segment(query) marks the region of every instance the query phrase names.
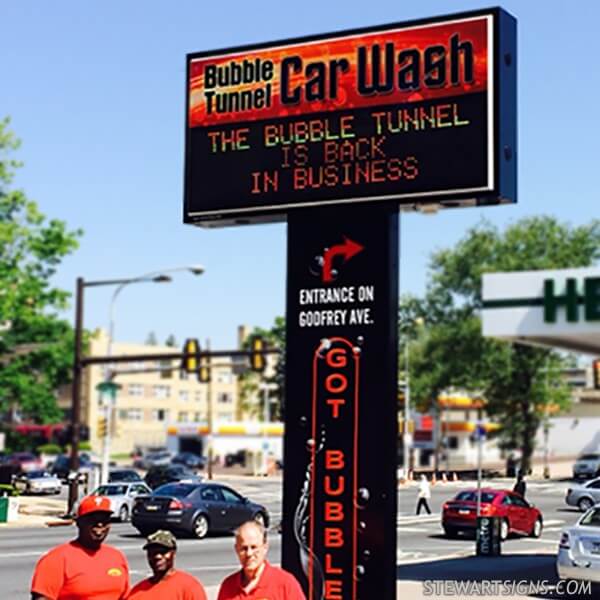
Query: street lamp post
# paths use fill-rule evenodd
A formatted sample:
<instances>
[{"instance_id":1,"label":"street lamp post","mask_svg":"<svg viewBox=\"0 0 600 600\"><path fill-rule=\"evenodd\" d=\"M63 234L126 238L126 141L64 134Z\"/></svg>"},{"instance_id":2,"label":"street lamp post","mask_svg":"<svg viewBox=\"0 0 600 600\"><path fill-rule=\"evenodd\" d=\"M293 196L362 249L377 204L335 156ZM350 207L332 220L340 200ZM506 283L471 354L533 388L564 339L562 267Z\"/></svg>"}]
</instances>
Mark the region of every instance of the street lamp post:
<instances>
[{"instance_id":1,"label":"street lamp post","mask_svg":"<svg viewBox=\"0 0 600 600\"><path fill-rule=\"evenodd\" d=\"M84 289L88 287L113 286L115 285L121 288L130 283L139 282L164 282L169 280L162 273L176 271L187 270L196 275L203 273L205 269L197 264L192 266L171 268L164 271L158 271L134 278L86 281L81 277L76 278L76 290L74 336L74 353L71 407L71 427L72 431L71 442L70 464L72 472L76 474L79 468L79 450L81 419L81 391L82 361L83 318L84 296ZM73 508L78 496L78 487L77 476L70 479L67 514L72 514Z\"/></svg>"},{"instance_id":2,"label":"street lamp post","mask_svg":"<svg viewBox=\"0 0 600 600\"><path fill-rule=\"evenodd\" d=\"M268 455L267 451L269 447L267 436L267 426L271 419L270 414L270 403L269 392L278 389L278 384L263 382L259 384L259 389L263 391L263 417L262 440L262 465L261 470L263 475L268 475Z\"/></svg>"}]
</instances>

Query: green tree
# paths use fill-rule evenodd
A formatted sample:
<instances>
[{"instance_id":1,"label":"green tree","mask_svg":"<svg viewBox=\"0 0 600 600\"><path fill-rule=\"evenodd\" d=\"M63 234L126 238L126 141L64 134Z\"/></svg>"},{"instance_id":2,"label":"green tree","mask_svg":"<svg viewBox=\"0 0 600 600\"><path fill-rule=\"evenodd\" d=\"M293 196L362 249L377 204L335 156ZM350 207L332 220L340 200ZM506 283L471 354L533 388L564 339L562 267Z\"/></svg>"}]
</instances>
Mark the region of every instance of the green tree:
<instances>
[{"instance_id":1,"label":"green tree","mask_svg":"<svg viewBox=\"0 0 600 600\"><path fill-rule=\"evenodd\" d=\"M273 325L270 329L255 328L243 344L243 348L247 350L250 348L250 336L259 335L263 337L268 347L281 349L281 353L273 358L268 358L268 363L272 363L272 368L268 368L265 373L261 374L252 371L248 371L240 375L240 411L246 414L262 416L264 409L264 395L259 389L261 380L267 383L277 385L276 389L269 392L271 409L270 414L272 420L282 419L284 414L285 384L285 318L280 316L275 318Z\"/></svg>"},{"instance_id":2,"label":"green tree","mask_svg":"<svg viewBox=\"0 0 600 600\"><path fill-rule=\"evenodd\" d=\"M178 347L178 344L176 338L174 334L170 334L167 338L165 342L166 346L174 348Z\"/></svg>"},{"instance_id":3,"label":"green tree","mask_svg":"<svg viewBox=\"0 0 600 600\"><path fill-rule=\"evenodd\" d=\"M502 425L501 442L507 447L521 448L524 469L530 468L537 430L549 413L566 408L569 401L569 393L560 376L561 370L570 360L553 350L483 338L481 334L481 281L483 273L590 266L600 258L600 220L576 228L562 223L551 217L544 216L523 219L501 231L485 220L470 230L454 248L443 249L433 254L430 263L430 280L424 300L410 299L400 305L400 320L409 320L416 312L424 317L427 323L427 334L411 347L411 390L421 408L436 408L433 400L443 391L462 388L486 397L488 414Z\"/></svg>"},{"instance_id":4,"label":"green tree","mask_svg":"<svg viewBox=\"0 0 600 600\"><path fill-rule=\"evenodd\" d=\"M145 345L155 346L158 345L158 341L156 337L156 335L154 331L150 331L146 338L145 343Z\"/></svg>"},{"instance_id":5,"label":"green tree","mask_svg":"<svg viewBox=\"0 0 600 600\"><path fill-rule=\"evenodd\" d=\"M56 400L59 386L70 380L72 364L73 332L69 324L57 314L66 309L69 293L53 286L51 282L63 258L77 248L80 231L68 231L64 222L55 219L49 220L40 212L35 202L29 200L23 191L10 188L15 169L22 165L11 157L20 144L8 128L8 118L0 121L0 362L0 416L6 422L12 422L18 416L41 423L57 421L61 416Z\"/></svg>"}]
</instances>

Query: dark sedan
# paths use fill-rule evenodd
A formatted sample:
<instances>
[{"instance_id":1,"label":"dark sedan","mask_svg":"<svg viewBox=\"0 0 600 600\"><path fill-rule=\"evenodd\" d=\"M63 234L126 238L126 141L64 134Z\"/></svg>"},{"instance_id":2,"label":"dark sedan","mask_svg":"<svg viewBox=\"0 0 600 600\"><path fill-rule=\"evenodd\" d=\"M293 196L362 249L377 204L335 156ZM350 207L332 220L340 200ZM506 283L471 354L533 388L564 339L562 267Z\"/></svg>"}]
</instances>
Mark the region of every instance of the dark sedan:
<instances>
[{"instance_id":1,"label":"dark sedan","mask_svg":"<svg viewBox=\"0 0 600 600\"><path fill-rule=\"evenodd\" d=\"M190 534L199 539L204 538L209 532L224 531L232 531L245 521L253 519L268 527L269 517L267 509L263 506L252 502L227 486L213 483L172 483L160 487L153 491L152 495L136 499L132 514L132 524L144 536L159 529L167 529L172 531Z\"/></svg>"},{"instance_id":2,"label":"dark sedan","mask_svg":"<svg viewBox=\"0 0 600 600\"><path fill-rule=\"evenodd\" d=\"M200 483L203 478L185 466L180 464L174 464L170 465L164 465L151 467L146 474L144 480L147 485L153 489L168 483L182 482L185 483Z\"/></svg>"},{"instance_id":3,"label":"dark sedan","mask_svg":"<svg viewBox=\"0 0 600 600\"><path fill-rule=\"evenodd\" d=\"M206 458L198 455L191 452L181 452L173 457L172 462L178 464L182 464L189 468L194 469L203 469L206 464Z\"/></svg>"}]
</instances>

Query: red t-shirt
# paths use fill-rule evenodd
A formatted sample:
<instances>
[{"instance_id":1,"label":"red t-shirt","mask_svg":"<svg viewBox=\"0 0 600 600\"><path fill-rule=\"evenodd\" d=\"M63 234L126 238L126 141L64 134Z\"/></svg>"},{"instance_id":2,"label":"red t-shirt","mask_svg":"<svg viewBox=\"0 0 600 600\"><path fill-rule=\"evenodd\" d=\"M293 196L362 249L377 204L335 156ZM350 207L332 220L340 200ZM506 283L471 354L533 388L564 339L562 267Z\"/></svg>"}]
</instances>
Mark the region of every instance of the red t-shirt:
<instances>
[{"instance_id":1,"label":"red t-shirt","mask_svg":"<svg viewBox=\"0 0 600 600\"><path fill-rule=\"evenodd\" d=\"M241 571L232 574L225 579L221 585L218 596L218 600L306 600L305 596L300 585L293 575L277 567L272 566L267 562L257 585L247 595L244 591L242 585L242 575Z\"/></svg>"},{"instance_id":2,"label":"red t-shirt","mask_svg":"<svg viewBox=\"0 0 600 600\"><path fill-rule=\"evenodd\" d=\"M191 575L181 571L175 571L155 584L148 578L136 584L127 600L208 600L205 591L201 583Z\"/></svg>"},{"instance_id":3,"label":"red t-shirt","mask_svg":"<svg viewBox=\"0 0 600 600\"><path fill-rule=\"evenodd\" d=\"M36 566L31 585L31 592L39 594L52 600L121 600L127 597L129 586L129 571L127 561L122 552L104 543L97 551L84 548L74 540L54 548L41 557Z\"/></svg>"}]
</instances>

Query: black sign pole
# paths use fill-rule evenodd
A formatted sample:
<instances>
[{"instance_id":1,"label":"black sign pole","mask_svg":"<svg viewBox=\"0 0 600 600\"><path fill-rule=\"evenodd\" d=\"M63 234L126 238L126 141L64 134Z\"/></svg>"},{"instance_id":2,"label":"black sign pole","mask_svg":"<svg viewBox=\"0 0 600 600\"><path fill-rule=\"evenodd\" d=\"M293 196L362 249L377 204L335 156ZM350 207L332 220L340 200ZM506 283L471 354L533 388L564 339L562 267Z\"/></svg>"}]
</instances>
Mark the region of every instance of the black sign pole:
<instances>
[{"instance_id":1,"label":"black sign pole","mask_svg":"<svg viewBox=\"0 0 600 600\"><path fill-rule=\"evenodd\" d=\"M285 470L282 565L300 580L310 600L395 599L397 501L396 497L397 401L398 219L397 208L378 204L358 207L321 208L288 216L286 391L284 457Z\"/></svg>"}]
</instances>

